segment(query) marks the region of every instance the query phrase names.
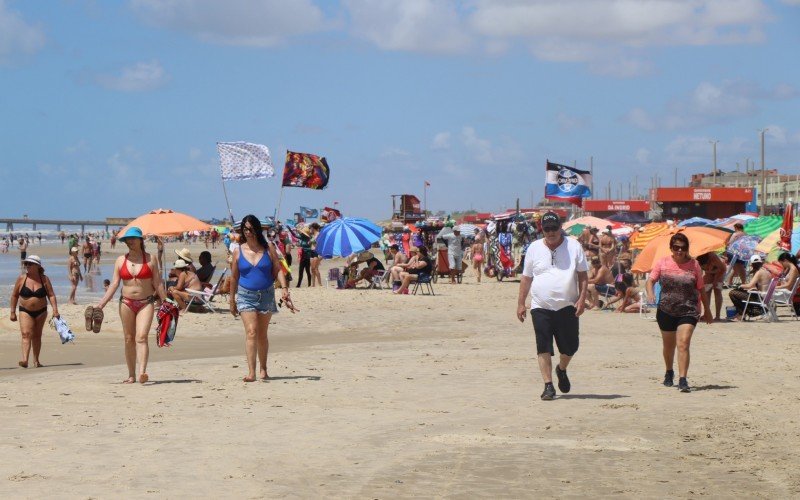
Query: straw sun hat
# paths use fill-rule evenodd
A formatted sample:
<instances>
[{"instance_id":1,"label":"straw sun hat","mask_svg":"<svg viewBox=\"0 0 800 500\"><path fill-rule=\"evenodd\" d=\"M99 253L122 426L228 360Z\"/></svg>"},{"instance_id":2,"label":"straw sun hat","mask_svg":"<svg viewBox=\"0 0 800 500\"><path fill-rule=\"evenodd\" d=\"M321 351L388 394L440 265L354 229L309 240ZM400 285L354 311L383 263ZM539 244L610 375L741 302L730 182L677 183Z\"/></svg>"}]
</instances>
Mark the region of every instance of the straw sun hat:
<instances>
[{"instance_id":1,"label":"straw sun hat","mask_svg":"<svg viewBox=\"0 0 800 500\"><path fill-rule=\"evenodd\" d=\"M190 252L186 247L183 248L179 250L175 250L176 255L181 259L186 262L190 262L189 263L193 262L193 259Z\"/></svg>"}]
</instances>

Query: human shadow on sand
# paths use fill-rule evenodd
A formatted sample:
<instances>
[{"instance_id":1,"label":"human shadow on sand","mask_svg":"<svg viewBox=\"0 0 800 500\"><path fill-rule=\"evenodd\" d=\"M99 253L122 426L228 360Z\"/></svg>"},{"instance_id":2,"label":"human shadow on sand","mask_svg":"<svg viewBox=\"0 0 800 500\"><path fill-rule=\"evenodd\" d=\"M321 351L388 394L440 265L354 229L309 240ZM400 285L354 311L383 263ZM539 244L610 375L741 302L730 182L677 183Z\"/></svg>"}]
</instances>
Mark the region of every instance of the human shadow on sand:
<instances>
[{"instance_id":1,"label":"human shadow on sand","mask_svg":"<svg viewBox=\"0 0 800 500\"><path fill-rule=\"evenodd\" d=\"M318 381L322 378L319 376L279 376L275 377L270 377L262 382L276 381L285 380L292 380L303 379L313 381Z\"/></svg>"},{"instance_id":2,"label":"human shadow on sand","mask_svg":"<svg viewBox=\"0 0 800 500\"><path fill-rule=\"evenodd\" d=\"M43 364L40 368L64 367L69 366L82 366L85 364L81 362L77 362L75 363L49 364ZM0 370L25 369L18 365L17 366L5 367L1 367ZM30 364L28 368L34 368Z\"/></svg>"},{"instance_id":3,"label":"human shadow on sand","mask_svg":"<svg viewBox=\"0 0 800 500\"><path fill-rule=\"evenodd\" d=\"M726 385L722 385L710 384L708 385L700 386L696 386L691 388L692 391L717 390L722 390L735 389L739 386Z\"/></svg>"},{"instance_id":4,"label":"human shadow on sand","mask_svg":"<svg viewBox=\"0 0 800 500\"><path fill-rule=\"evenodd\" d=\"M606 395L602 394L562 394L557 396L557 399L590 399L609 400L630 397L626 395L610 394Z\"/></svg>"}]
</instances>

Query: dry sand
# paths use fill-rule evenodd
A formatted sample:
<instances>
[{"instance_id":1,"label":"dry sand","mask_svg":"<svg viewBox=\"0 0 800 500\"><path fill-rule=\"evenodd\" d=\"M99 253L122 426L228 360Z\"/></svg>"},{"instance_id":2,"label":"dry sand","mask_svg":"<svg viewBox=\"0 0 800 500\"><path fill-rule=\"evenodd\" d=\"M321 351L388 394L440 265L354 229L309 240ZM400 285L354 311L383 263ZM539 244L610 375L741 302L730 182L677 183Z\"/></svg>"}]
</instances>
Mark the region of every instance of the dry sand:
<instances>
[{"instance_id":1,"label":"dry sand","mask_svg":"<svg viewBox=\"0 0 800 500\"><path fill-rule=\"evenodd\" d=\"M53 496L70 498L151 497L357 497L361 498L434 497L691 497L800 497L800 340L797 323L785 317L777 324L750 323L699 325L692 344L691 395L659 385L663 370L657 324L634 315L589 311L582 318L581 348L569 370L574 390L552 402L542 402L530 321L523 325L514 318L517 284L488 281L478 285L471 276L461 285L435 284L436 296L397 296L378 290L292 289L300 314L278 313L270 328L270 381L245 384L242 323L228 314L189 314L182 318L174 346L160 349L151 341L150 384L120 385L125 373L119 319L109 306L101 334L83 332L80 306L60 306L79 338L74 345L60 345L54 332L46 327L41 369L18 369L19 334L6 309L0 315L0 425L3 429L0 495L4 498Z\"/></svg>"}]
</instances>

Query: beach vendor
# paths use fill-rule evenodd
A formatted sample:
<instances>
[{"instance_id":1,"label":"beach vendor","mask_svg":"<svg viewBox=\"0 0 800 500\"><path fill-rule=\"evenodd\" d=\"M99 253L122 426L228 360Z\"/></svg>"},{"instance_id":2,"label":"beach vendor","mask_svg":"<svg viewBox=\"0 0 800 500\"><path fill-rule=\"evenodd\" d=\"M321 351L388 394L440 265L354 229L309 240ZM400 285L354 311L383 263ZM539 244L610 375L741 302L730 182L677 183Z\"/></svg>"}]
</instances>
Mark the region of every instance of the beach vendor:
<instances>
[{"instance_id":1,"label":"beach vendor","mask_svg":"<svg viewBox=\"0 0 800 500\"><path fill-rule=\"evenodd\" d=\"M124 335L126 362L129 376L122 383L131 384L138 381L143 384L148 381L147 366L149 355L148 336L155 313L155 301L166 299L166 293L163 286L157 256L146 252L142 230L135 226L127 229L119 240L127 246L129 252L117 258L114 265L112 280L104 296L94 308L90 307L85 311L87 323L91 321L94 333L99 332L103 317L103 309L113 297L118 288L122 283L122 292L120 296L119 313Z\"/></svg>"},{"instance_id":2,"label":"beach vendor","mask_svg":"<svg viewBox=\"0 0 800 500\"><path fill-rule=\"evenodd\" d=\"M464 239L461 234L459 226L455 226L452 233L445 234L442 237L447 244L448 252L448 263L450 280L451 284L455 284L457 275L462 272L462 264L464 252Z\"/></svg>"},{"instance_id":3,"label":"beach vendor","mask_svg":"<svg viewBox=\"0 0 800 500\"><path fill-rule=\"evenodd\" d=\"M275 280L281 285L282 300L292 312L296 311L292 303L283 268L274 245L266 241L260 221L255 215L249 214L242 219L241 226L240 246L234 251L231 265L230 304L231 315L240 315L244 326L246 337L246 353L248 372L242 381L251 382L256 381L256 362L258 357L259 372L258 377L263 380L268 380L267 360L269 347L268 336L269 323L272 315L278 312L275 296Z\"/></svg>"},{"instance_id":4,"label":"beach vendor","mask_svg":"<svg viewBox=\"0 0 800 500\"><path fill-rule=\"evenodd\" d=\"M50 279L45 274L39 257L35 255L29 255L22 262L25 272L17 278L10 299L10 320L14 322L19 321L21 337L22 358L18 363L23 369L28 367L31 350L33 351L33 366L37 368L43 366L40 361L43 328L47 318L47 306L48 300L53 307L53 317L59 317L56 297ZM19 303L19 318L17 314L17 307Z\"/></svg>"},{"instance_id":5,"label":"beach vendor","mask_svg":"<svg viewBox=\"0 0 800 500\"><path fill-rule=\"evenodd\" d=\"M538 363L544 382L544 390L541 396L542 401L555 399L556 392L552 382L552 357L554 353L553 344L554 338L561 357L555 369L561 393L567 393L572 389L567 373L567 368L579 347L579 317L584 311L588 282L588 266L582 247L575 239L564 237L559 216L553 212L547 212L540 218L544 237L530 244L526 253L518 296L517 318L524 323L526 316L526 299L530 294L530 308L536 343Z\"/></svg>"}]
</instances>

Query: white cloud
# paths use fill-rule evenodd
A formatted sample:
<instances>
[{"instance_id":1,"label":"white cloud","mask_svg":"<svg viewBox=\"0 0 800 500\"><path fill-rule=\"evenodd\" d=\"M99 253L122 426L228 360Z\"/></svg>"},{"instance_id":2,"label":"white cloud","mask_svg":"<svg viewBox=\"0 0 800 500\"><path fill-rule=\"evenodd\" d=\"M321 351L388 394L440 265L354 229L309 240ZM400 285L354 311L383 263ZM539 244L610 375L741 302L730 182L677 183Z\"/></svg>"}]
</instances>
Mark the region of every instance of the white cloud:
<instances>
[{"instance_id":1,"label":"white cloud","mask_svg":"<svg viewBox=\"0 0 800 500\"><path fill-rule=\"evenodd\" d=\"M0 63L8 62L16 53L29 54L35 53L45 45L45 37L43 29L39 26L33 25L26 22L19 13L9 10L6 4L5 0L0 0Z\"/></svg>"},{"instance_id":2,"label":"white cloud","mask_svg":"<svg viewBox=\"0 0 800 500\"><path fill-rule=\"evenodd\" d=\"M560 112L556 116L556 123L560 131L567 132L584 128L588 126L588 120L584 117L579 117L567 115L566 113Z\"/></svg>"},{"instance_id":3,"label":"white cloud","mask_svg":"<svg viewBox=\"0 0 800 500\"><path fill-rule=\"evenodd\" d=\"M119 74L113 75L107 74L95 76L96 83L106 88L119 91L130 92L148 91L156 89L164 85L169 79L167 73L157 60L147 62L139 62L122 68Z\"/></svg>"},{"instance_id":4,"label":"white cloud","mask_svg":"<svg viewBox=\"0 0 800 500\"><path fill-rule=\"evenodd\" d=\"M282 43L286 38L321 31L325 26L325 21L322 11L310 0L225 0L130 0L130 5L134 12L148 24L188 34L204 41L220 44L261 47L270 47Z\"/></svg>"},{"instance_id":5,"label":"white cloud","mask_svg":"<svg viewBox=\"0 0 800 500\"><path fill-rule=\"evenodd\" d=\"M774 140L777 144L783 145L788 142L787 137L787 131L783 127L773 124L766 127L765 136L770 138Z\"/></svg>"},{"instance_id":6,"label":"white cloud","mask_svg":"<svg viewBox=\"0 0 800 500\"><path fill-rule=\"evenodd\" d=\"M675 130L729 121L736 118L754 115L759 110L759 101L792 99L800 95L795 88L787 84L781 84L771 89L765 89L751 82L727 81L720 84L702 82L687 95L670 101L663 112L655 114L638 107L631 110L624 116L623 120L642 130Z\"/></svg>"},{"instance_id":7,"label":"white cloud","mask_svg":"<svg viewBox=\"0 0 800 500\"><path fill-rule=\"evenodd\" d=\"M396 160L409 158L412 156L410 152L399 148L391 148L386 150L379 155L383 159L392 159Z\"/></svg>"},{"instance_id":8,"label":"white cloud","mask_svg":"<svg viewBox=\"0 0 800 500\"><path fill-rule=\"evenodd\" d=\"M680 136L669 143L665 148L667 159L670 163L685 164L703 164L708 165L711 170L712 147L708 138L702 137L694 137Z\"/></svg>"},{"instance_id":9,"label":"white cloud","mask_svg":"<svg viewBox=\"0 0 800 500\"><path fill-rule=\"evenodd\" d=\"M431 149L436 150L446 150L450 148L450 144L451 136L450 132L438 132L434 137L432 142Z\"/></svg>"},{"instance_id":10,"label":"white cloud","mask_svg":"<svg viewBox=\"0 0 800 500\"><path fill-rule=\"evenodd\" d=\"M461 138L464 145L471 154L474 159L483 164L495 164L495 156L492 148L492 144L489 140L481 138L478 136L474 128L468 126L464 126L461 133Z\"/></svg>"},{"instance_id":11,"label":"white cloud","mask_svg":"<svg viewBox=\"0 0 800 500\"><path fill-rule=\"evenodd\" d=\"M449 0L404 0L400 2L393 0L345 0L344 4L348 9L351 19L351 30L355 36L368 40L383 50L441 53L460 53L471 47L471 40L463 27L454 3Z\"/></svg>"},{"instance_id":12,"label":"white cloud","mask_svg":"<svg viewBox=\"0 0 800 500\"><path fill-rule=\"evenodd\" d=\"M628 78L651 75L654 71L653 64L648 61L627 57L609 57L594 61L589 64L589 69L593 74L618 78Z\"/></svg>"}]
</instances>

